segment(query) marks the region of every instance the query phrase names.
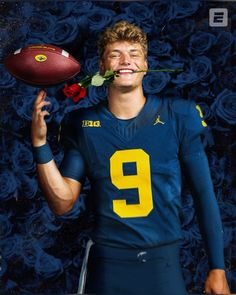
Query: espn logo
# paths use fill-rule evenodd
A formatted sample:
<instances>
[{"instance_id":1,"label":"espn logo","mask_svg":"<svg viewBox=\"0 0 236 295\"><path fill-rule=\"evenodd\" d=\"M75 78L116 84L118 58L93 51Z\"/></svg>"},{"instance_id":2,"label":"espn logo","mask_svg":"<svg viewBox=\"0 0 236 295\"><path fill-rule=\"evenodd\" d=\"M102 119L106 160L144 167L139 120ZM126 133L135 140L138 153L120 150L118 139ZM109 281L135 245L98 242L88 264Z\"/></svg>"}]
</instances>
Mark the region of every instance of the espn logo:
<instances>
[{"instance_id":1,"label":"espn logo","mask_svg":"<svg viewBox=\"0 0 236 295\"><path fill-rule=\"evenodd\" d=\"M83 120L82 123L82 127L101 127L101 125L100 121L85 120Z\"/></svg>"},{"instance_id":2,"label":"espn logo","mask_svg":"<svg viewBox=\"0 0 236 295\"><path fill-rule=\"evenodd\" d=\"M228 26L228 9L226 8L211 8L209 11L209 25L212 27L224 27Z\"/></svg>"}]
</instances>

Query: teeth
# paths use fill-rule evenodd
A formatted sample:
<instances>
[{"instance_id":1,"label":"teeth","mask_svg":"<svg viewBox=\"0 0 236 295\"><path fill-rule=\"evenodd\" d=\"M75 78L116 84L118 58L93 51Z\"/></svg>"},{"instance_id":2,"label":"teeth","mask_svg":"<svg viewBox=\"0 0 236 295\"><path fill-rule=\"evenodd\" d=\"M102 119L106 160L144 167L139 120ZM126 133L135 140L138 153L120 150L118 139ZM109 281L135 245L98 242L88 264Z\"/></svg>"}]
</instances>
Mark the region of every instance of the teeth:
<instances>
[{"instance_id":1,"label":"teeth","mask_svg":"<svg viewBox=\"0 0 236 295\"><path fill-rule=\"evenodd\" d=\"M127 69L122 69L117 72L119 73L133 73L133 70Z\"/></svg>"}]
</instances>

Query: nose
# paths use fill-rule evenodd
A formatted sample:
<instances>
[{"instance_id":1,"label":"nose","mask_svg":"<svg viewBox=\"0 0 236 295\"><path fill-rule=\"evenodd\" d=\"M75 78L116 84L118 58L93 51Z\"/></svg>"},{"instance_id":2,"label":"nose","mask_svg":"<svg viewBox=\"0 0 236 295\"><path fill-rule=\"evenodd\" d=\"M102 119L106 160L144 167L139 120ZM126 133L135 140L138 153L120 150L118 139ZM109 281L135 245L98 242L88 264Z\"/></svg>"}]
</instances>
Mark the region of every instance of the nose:
<instances>
[{"instance_id":1,"label":"nose","mask_svg":"<svg viewBox=\"0 0 236 295\"><path fill-rule=\"evenodd\" d=\"M120 59L120 63L124 65L130 65L131 64L129 55L127 54L122 54Z\"/></svg>"}]
</instances>

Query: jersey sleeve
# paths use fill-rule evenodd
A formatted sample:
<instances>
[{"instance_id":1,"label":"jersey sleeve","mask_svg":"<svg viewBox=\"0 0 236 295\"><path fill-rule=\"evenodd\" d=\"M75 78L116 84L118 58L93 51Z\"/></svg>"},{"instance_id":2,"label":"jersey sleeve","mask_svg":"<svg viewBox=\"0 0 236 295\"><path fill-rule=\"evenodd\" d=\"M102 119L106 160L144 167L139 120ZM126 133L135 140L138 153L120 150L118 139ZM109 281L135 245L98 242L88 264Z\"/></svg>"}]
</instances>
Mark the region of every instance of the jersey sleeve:
<instances>
[{"instance_id":1,"label":"jersey sleeve","mask_svg":"<svg viewBox=\"0 0 236 295\"><path fill-rule=\"evenodd\" d=\"M178 131L179 133L178 135L180 143L180 153L181 157L185 157L187 155L195 153L200 153L204 150L202 145L200 136L204 133L207 128L207 125L203 119L203 115L199 105L197 105L192 101L182 100L178 100L173 103L173 109L177 116Z\"/></svg>"},{"instance_id":2,"label":"jersey sleeve","mask_svg":"<svg viewBox=\"0 0 236 295\"><path fill-rule=\"evenodd\" d=\"M75 117L68 113L62 123L60 138L64 151L64 157L61 164L59 169L63 177L71 178L75 180L80 182L84 182L85 176L85 162L83 158L82 154L80 150L80 143L79 132L77 127Z\"/></svg>"},{"instance_id":3,"label":"jersey sleeve","mask_svg":"<svg viewBox=\"0 0 236 295\"><path fill-rule=\"evenodd\" d=\"M193 102L184 101L179 104L177 104L175 110L179 115L179 122L180 158L184 172L186 178L190 187L194 200L195 208L203 238L204 238L209 259L209 264L211 269L218 268L223 270L225 266L224 261L223 229L219 209L215 195L210 173L208 161L201 139L201 135L204 131L207 125L203 120L203 116L200 107Z\"/></svg>"},{"instance_id":4,"label":"jersey sleeve","mask_svg":"<svg viewBox=\"0 0 236 295\"><path fill-rule=\"evenodd\" d=\"M195 208L203 238L205 242L208 255L209 259L209 264L211 269L225 269L224 259L223 231L219 209L215 195L209 169L208 160L205 153L203 152L200 154L196 153L185 157L183 161L183 165L184 173L189 184L194 200Z\"/></svg>"}]
</instances>

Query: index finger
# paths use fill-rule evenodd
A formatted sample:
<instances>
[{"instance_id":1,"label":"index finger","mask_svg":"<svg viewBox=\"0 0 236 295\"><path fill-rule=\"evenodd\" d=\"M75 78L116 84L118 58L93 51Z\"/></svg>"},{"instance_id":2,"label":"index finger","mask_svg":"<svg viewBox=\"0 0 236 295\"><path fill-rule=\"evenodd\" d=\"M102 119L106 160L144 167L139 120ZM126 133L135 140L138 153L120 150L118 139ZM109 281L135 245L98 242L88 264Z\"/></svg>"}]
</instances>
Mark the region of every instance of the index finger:
<instances>
[{"instance_id":1,"label":"index finger","mask_svg":"<svg viewBox=\"0 0 236 295\"><path fill-rule=\"evenodd\" d=\"M46 93L42 88L39 92L35 101L35 104L37 104L41 102L45 99L46 95Z\"/></svg>"}]
</instances>

